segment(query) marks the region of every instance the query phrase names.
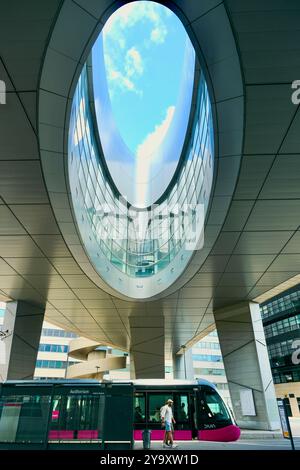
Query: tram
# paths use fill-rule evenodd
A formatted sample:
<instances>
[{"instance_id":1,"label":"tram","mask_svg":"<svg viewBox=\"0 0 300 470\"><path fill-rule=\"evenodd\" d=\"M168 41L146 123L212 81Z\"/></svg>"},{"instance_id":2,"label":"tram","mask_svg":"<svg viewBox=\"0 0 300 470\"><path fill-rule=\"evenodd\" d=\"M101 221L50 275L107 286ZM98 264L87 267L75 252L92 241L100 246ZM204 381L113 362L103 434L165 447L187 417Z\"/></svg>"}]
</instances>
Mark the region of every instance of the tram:
<instances>
[{"instance_id":1,"label":"tram","mask_svg":"<svg viewBox=\"0 0 300 470\"><path fill-rule=\"evenodd\" d=\"M66 380L36 380L32 381L8 381L0 385L0 449L21 448L49 449L66 448L129 449L133 447L134 441L141 440L143 429L151 429L151 440L163 440L164 430L161 426L160 409L169 398L174 401L174 440L184 440L235 441L240 437L240 431L231 412L222 399L214 385L205 380L189 381L143 380L126 381Z\"/></svg>"}]
</instances>

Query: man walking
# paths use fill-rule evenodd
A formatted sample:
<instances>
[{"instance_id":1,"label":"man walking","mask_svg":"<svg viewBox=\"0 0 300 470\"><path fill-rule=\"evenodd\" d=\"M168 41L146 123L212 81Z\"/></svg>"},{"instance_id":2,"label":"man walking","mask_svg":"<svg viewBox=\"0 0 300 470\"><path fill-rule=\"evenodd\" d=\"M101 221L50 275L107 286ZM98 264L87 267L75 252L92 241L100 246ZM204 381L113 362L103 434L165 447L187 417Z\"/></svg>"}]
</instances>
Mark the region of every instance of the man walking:
<instances>
[{"instance_id":1,"label":"man walking","mask_svg":"<svg viewBox=\"0 0 300 470\"><path fill-rule=\"evenodd\" d=\"M173 439L173 422L175 425L175 420L173 416L173 412L172 408L173 404L173 400L172 399L168 399L166 403L161 409L161 414L162 426L165 427L165 434L163 443L163 447L177 448L176 447L178 446L174 444Z\"/></svg>"}]
</instances>

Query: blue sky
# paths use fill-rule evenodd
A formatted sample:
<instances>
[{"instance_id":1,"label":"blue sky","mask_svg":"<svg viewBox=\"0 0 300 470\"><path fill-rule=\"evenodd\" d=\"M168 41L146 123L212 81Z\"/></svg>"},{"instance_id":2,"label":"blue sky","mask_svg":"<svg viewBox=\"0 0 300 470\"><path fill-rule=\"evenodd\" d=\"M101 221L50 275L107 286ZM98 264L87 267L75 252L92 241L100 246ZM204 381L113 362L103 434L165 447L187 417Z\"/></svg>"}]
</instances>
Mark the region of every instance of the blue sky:
<instances>
[{"instance_id":1,"label":"blue sky","mask_svg":"<svg viewBox=\"0 0 300 470\"><path fill-rule=\"evenodd\" d=\"M123 139L131 151L137 155L158 144L163 140L174 114L182 73L182 68L187 37L184 27L178 17L165 7L150 1L140 1L128 4L117 10L108 20L103 30L104 50L109 92L115 121Z\"/></svg>"}]
</instances>

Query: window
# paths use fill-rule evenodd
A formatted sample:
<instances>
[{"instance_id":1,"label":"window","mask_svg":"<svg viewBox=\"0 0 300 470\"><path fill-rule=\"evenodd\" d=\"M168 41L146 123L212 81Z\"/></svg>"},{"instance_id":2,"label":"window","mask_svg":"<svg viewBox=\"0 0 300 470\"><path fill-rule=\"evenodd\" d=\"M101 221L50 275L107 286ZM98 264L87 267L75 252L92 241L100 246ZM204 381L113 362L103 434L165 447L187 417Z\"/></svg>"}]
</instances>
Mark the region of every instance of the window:
<instances>
[{"instance_id":1,"label":"window","mask_svg":"<svg viewBox=\"0 0 300 470\"><path fill-rule=\"evenodd\" d=\"M146 418L146 403L145 394L143 393L135 393L134 398L134 423L141 423L145 422Z\"/></svg>"},{"instance_id":2,"label":"window","mask_svg":"<svg viewBox=\"0 0 300 470\"><path fill-rule=\"evenodd\" d=\"M208 334L208 336L217 337L218 336L217 331L218 330L214 330Z\"/></svg>"},{"instance_id":3,"label":"window","mask_svg":"<svg viewBox=\"0 0 300 470\"><path fill-rule=\"evenodd\" d=\"M298 306L300 298L300 291L298 286L295 287L293 292L290 290L282 294L278 298L278 296L273 299L260 306L262 318L264 319L281 312L288 313L297 313L299 310Z\"/></svg>"},{"instance_id":4,"label":"window","mask_svg":"<svg viewBox=\"0 0 300 470\"><path fill-rule=\"evenodd\" d=\"M193 358L194 361L201 361L218 362L222 362L222 356L218 355L202 354L193 354L192 358Z\"/></svg>"},{"instance_id":5,"label":"window","mask_svg":"<svg viewBox=\"0 0 300 470\"><path fill-rule=\"evenodd\" d=\"M52 336L59 337L72 338L76 338L79 336L74 333L62 330L46 328L44 328L43 327L41 336L47 336L54 337Z\"/></svg>"},{"instance_id":6,"label":"window","mask_svg":"<svg viewBox=\"0 0 300 470\"><path fill-rule=\"evenodd\" d=\"M77 363L77 361L68 361L70 362L65 361L45 360L40 360L40 359L36 361L36 368L49 368L62 369L66 368L66 367Z\"/></svg>"},{"instance_id":7,"label":"window","mask_svg":"<svg viewBox=\"0 0 300 470\"><path fill-rule=\"evenodd\" d=\"M152 393L154 394L149 394L149 407L148 418L149 422L156 423L160 423L161 420L160 415L160 411L161 407L165 405L167 400L170 399L174 399L172 393L164 394L156 393Z\"/></svg>"},{"instance_id":8,"label":"window","mask_svg":"<svg viewBox=\"0 0 300 470\"><path fill-rule=\"evenodd\" d=\"M58 395L54 396L52 410L49 436L49 440L54 439L65 439L69 440L78 439L87 439L89 440L98 439L102 438L103 428L104 406L105 394L97 391L92 392L88 391L81 393L62 395Z\"/></svg>"},{"instance_id":9,"label":"window","mask_svg":"<svg viewBox=\"0 0 300 470\"><path fill-rule=\"evenodd\" d=\"M176 394L175 401L175 407L174 405L175 413L174 412L175 416L176 423L181 424L185 423L189 421L189 408L188 395L186 394Z\"/></svg>"},{"instance_id":10,"label":"window","mask_svg":"<svg viewBox=\"0 0 300 470\"><path fill-rule=\"evenodd\" d=\"M27 394L1 396L0 405L0 442L22 442L41 443L45 441L47 428L50 402L50 395L44 394L41 390L41 395L31 396Z\"/></svg>"},{"instance_id":11,"label":"window","mask_svg":"<svg viewBox=\"0 0 300 470\"><path fill-rule=\"evenodd\" d=\"M211 342L201 341L196 346L196 348L209 349L214 349L219 350L220 348L220 347L219 343L215 343Z\"/></svg>"},{"instance_id":12,"label":"window","mask_svg":"<svg viewBox=\"0 0 300 470\"><path fill-rule=\"evenodd\" d=\"M39 347L39 351L44 352L50 352L67 353L68 351L68 346L66 345L48 344L40 344Z\"/></svg>"},{"instance_id":13,"label":"window","mask_svg":"<svg viewBox=\"0 0 300 470\"><path fill-rule=\"evenodd\" d=\"M212 368L214 369L206 368L194 368L194 373L200 377L201 379L201 375L213 375L224 376L225 374L225 370L223 369L218 369Z\"/></svg>"},{"instance_id":14,"label":"window","mask_svg":"<svg viewBox=\"0 0 300 470\"><path fill-rule=\"evenodd\" d=\"M202 393L199 405L199 410L201 418L201 422L205 423L222 423L230 420L230 416L221 398L216 391L209 389L205 389Z\"/></svg>"}]
</instances>

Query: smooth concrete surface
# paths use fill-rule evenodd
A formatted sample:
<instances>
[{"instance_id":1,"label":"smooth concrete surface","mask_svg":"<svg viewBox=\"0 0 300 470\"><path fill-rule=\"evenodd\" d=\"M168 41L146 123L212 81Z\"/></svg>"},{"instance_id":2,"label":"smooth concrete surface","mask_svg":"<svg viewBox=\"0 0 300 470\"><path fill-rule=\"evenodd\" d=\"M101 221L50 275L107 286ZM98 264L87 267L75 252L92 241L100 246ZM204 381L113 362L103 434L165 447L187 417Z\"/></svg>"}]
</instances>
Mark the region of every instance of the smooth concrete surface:
<instances>
[{"instance_id":1,"label":"smooth concrete surface","mask_svg":"<svg viewBox=\"0 0 300 470\"><path fill-rule=\"evenodd\" d=\"M29 303L21 301L7 302L2 330L7 332L7 336L1 341L0 358L0 381L12 380L33 379L36 363L45 310L43 306L33 305Z\"/></svg>"},{"instance_id":2,"label":"smooth concrete surface","mask_svg":"<svg viewBox=\"0 0 300 470\"><path fill-rule=\"evenodd\" d=\"M104 375L107 371L126 368L126 356L114 356L111 354L107 354L107 351L99 348L102 345L98 343L85 338L77 338L70 342L69 347L69 357L72 357L81 361L68 367L66 373L66 377L70 379L79 378L90 378L100 380L102 380Z\"/></svg>"},{"instance_id":3,"label":"smooth concrete surface","mask_svg":"<svg viewBox=\"0 0 300 470\"><path fill-rule=\"evenodd\" d=\"M187 350L186 351L185 349L183 354L178 354L173 356L173 371L174 379L181 379L194 380L194 373L192 353L192 348L191 348Z\"/></svg>"},{"instance_id":4,"label":"smooth concrete surface","mask_svg":"<svg viewBox=\"0 0 300 470\"><path fill-rule=\"evenodd\" d=\"M237 424L243 429L257 429L271 431L280 429L280 424L277 403L263 327L260 312L259 305L253 302L243 302L214 312L217 329L232 403Z\"/></svg>"},{"instance_id":5,"label":"smooth concrete surface","mask_svg":"<svg viewBox=\"0 0 300 470\"><path fill-rule=\"evenodd\" d=\"M155 378L160 379L165 377L165 324L161 309L157 309L154 315L136 314L130 317L130 330L131 336L130 359L130 371L131 379L150 379Z\"/></svg>"},{"instance_id":6,"label":"smooth concrete surface","mask_svg":"<svg viewBox=\"0 0 300 470\"><path fill-rule=\"evenodd\" d=\"M89 354L86 362L79 362L68 367L67 372L66 378L69 379L91 378L92 379L102 380L105 372L111 370L122 369L126 367L126 357L120 356L106 355L106 351L94 351Z\"/></svg>"}]
</instances>

